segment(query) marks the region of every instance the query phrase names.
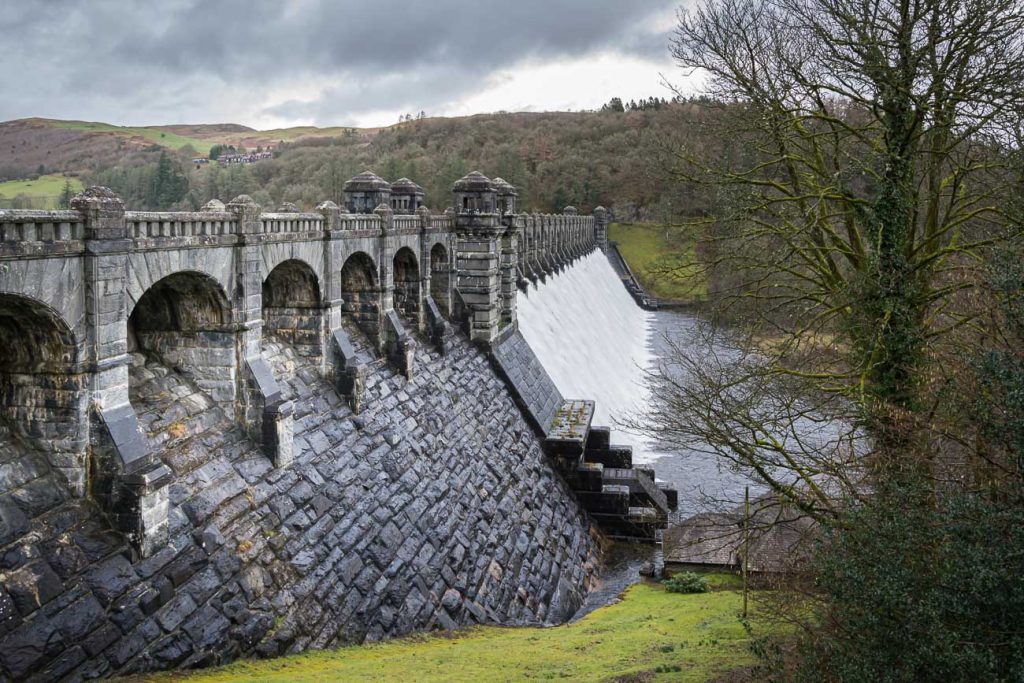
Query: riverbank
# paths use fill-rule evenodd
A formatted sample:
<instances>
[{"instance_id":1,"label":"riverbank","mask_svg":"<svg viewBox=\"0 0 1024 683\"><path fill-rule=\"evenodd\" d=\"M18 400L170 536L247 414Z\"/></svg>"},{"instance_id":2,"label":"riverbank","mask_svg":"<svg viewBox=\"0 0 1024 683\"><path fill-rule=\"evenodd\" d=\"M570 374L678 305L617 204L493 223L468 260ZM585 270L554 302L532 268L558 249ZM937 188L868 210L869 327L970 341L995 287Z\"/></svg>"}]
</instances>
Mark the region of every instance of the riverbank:
<instances>
[{"instance_id":1,"label":"riverbank","mask_svg":"<svg viewBox=\"0 0 1024 683\"><path fill-rule=\"evenodd\" d=\"M717 589L710 593L685 595L669 593L659 584L638 584L628 589L620 602L598 609L575 623L552 627L485 627L405 638L394 641L315 652L271 660L238 662L229 666L187 674L177 673L133 678L137 682L232 683L236 681L301 681L324 680L367 681L387 680L426 681L505 681L541 678L568 678L575 681L706 681L752 662L748 634L738 619L742 601L734 575L708 575Z\"/></svg>"},{"instance_id":2,"label":"riverbank","mask_svg":"<svg viewBox=\"0 0 1024 683\"><path fill-rule=\"evenodd\" d=\"M706 297L707 288L696 254L695 244L683 236L675 234L663 225L648 223L613 223L609 228L609 238L612 243L608 258L638 305L648 310L670 308L687 310L697 308Z\"/></svg>"}]
</instances>

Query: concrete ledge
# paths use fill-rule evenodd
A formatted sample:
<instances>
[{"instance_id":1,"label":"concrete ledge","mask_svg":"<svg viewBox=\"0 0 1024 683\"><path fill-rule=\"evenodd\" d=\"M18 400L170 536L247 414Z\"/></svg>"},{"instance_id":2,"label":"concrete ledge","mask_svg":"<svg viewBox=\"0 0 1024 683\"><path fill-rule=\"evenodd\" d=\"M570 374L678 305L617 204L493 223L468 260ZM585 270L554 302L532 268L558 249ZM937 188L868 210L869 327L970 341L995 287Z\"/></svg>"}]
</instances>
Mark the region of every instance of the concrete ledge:
<instances>
[{"instance_id":1,"label":"concrete ledge","mask_svg":"<svg viewBox=\"0 0 1024 683\"><path fill-rule=\"evenodd\" d=\"M400 373L408 379L413 377L416 343L404 328L395 310L389 310L384 317L385 337L385 350L388 357Z\"/></svg>"},{"instance_id":2,"label":"concrete ledge","mask_svg":"<svg viewBox=\"0 0 1024 683\"><path fill-rule=\"evenodd\" d=\"M346 398L353 412L357 413L361 412L366 386L366 379L368 371L368 364L366 359L359 355L344 329L340 327L331 332L333 363L334 361L334 385L337 392Z\"/></svg>"},{"instance_id":3,"label":"concrete ledge","mask_svg":"<svg viewBox=\"0 0 1024 683\"><path fill-rule=\"evenodd\" d=\"M91 435L92 472L91 491L93 497L110 521L112 527L128 537L134 549L143 557L149 557L166 544L168 536L168 486L172 473L149 451L148 446L139 429L136 415L130 403L109 408L94 406Z\"/></svg>"},{"instance_id":4,"label":"concrete ledge","mask_svg":"<svg viewBox=\"0 0 1024 683\"><path fill-rule=\"evenodd\" d=\"M268 363L260 356L252 356L245 359L244 370L248 386L248 409L245 415L246 428L260 444L265 454L279 467L289 465L293 458L292 436L293 432L291 403L283 400L280 389Z\"/></svg>"}]
</instances>

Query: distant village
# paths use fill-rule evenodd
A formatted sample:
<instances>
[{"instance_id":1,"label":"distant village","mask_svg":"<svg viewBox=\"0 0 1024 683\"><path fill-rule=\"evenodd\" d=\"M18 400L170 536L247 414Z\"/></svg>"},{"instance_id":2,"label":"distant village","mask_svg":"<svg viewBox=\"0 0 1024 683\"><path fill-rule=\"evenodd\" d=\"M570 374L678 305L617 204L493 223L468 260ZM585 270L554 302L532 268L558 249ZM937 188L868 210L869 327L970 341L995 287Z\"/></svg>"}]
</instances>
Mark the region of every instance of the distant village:
<instances>
[{"instance_id":1,"label":"distant village","mask_svg":"<svg viewBox=\"0 0 1024 683\"><path fill-rule=\"evenodd\" d=\"M217 145L211 151L210 157L196 157L191 160L197 169L213 160L217 161L221 165L246 164L272 158L273 156L272 148L268 146L266 149L248 153L241 153L235 152L233 147L229 148L231 151L216 153Z\"/></svg>"}]
</instances>

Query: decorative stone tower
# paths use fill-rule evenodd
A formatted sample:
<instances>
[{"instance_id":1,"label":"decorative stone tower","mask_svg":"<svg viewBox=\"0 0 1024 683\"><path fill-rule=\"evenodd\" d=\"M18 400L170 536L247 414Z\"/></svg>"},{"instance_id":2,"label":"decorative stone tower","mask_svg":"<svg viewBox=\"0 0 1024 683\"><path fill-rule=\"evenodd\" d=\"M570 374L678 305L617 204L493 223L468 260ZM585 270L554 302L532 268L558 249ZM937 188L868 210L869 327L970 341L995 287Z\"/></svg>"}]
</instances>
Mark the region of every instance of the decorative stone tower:
<instances>
[{"instance_id":1,"label":"decorative stone tower","mask_svg":"<svg viewBox=\"0 0 1024 683\"><path fill-rule=\"evenodd\" d=\"M489 346L498 339L502 314L501 283L501 240L505 230L496 211L496 192L491 180L475 170L457 181L453 189L456 218L457 248L457 288L467 310L468 332L472 341Z\"/></svg>"},{"instance_id":2,"label":"decorative stone tower","mask_svg":"<svg viewBox=\"0 0 1024 683\"><path fill-rule=\"evenodd\" d=\"M496 191L497 199L498 212L503 215L518 213L518 193L515 187L500 177L492 181Z\"/></svg>"},{"instance_id":3,"label":"decorative stone tower","mask_svg":"<svg viewBox=\"0 0 1024 683\"><path fill-rule=\"evenodd\" d=\"M408 178L401 178L391 185L391 207L396 215L413 215L420 207L424 206L425 193L423 188Z\"/></svg>"},{"instance_id":4,"label":"decorative stone tower","mask_svg":"<svg viewBox=\"0 0 1024 683\"><path fill-rule=\"evenodd\" d=\"M375 174L371 171L365 171L346 182L343 187L344 204L349 213L358 213L367 214L372 213L380 204L391 205L391 196L392 188L389 183Z\"/></svg>"}]
</instances>

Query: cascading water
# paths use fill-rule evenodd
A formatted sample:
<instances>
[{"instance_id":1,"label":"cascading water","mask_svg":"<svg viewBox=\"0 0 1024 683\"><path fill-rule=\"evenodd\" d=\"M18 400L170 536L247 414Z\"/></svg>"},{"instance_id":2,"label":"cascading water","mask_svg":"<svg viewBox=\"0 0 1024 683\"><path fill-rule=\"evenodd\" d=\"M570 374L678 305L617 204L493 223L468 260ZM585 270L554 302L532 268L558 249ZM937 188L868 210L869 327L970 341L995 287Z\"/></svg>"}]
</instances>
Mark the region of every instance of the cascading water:
<instances>
[{"instance_id":1,"label":"cascading water","mask_svg":"<svg viewBox=\"0 0 1024 683\"><path fill-rule=\"evenodd\" d=\"M639 437L614 429L614 421L642 410L649 394L643 383L643 372L651 366L653 359L648 339L654 316L639 308L625 289L603 253L594 251L558 273L548 276L546 282L518 295L518 313L520 330L565 398L591 399L596 401L594 424L613 426L613 442L633 445L635 462L644 462L651 457L646 442Z\"/></svg>"},{"instance_id":2,"label":"cascading water","mask_svg":"<svg viewBox=\"0 0 1024 683\"><path fill-rule=\"evenodd\" d=\"M687 449L663 450L641 436L614 429L617 421L642 415L649 402L649 389L644 385L645 373L667 354L665 336L684 341L683 346L701 354L701 343L695 316L671 311L646 312L635 304L603 253L597 250L548 278L546 282L519 295L518 314L520 329L564 397L596 400L595 424L613 427L613 442L633 445L635 463L653 464L659 478L671 483L679 491L679 515L685 517L712 506L712 501L741 501L744 487L753 482L723 467L712 455ZM761 490L755 483L752 492Z\"/></svg>"}]
</instances>

